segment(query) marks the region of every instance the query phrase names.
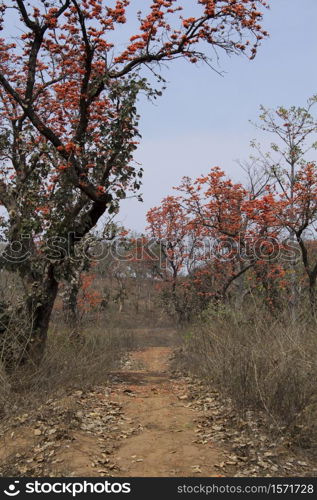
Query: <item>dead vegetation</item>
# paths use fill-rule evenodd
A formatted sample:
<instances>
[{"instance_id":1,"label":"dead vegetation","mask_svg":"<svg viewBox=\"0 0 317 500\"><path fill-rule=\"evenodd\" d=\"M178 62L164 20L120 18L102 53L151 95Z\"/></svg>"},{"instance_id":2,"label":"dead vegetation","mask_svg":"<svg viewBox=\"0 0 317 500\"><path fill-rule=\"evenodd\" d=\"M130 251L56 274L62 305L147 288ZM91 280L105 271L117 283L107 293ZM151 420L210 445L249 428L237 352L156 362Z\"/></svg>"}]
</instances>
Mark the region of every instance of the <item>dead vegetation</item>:
<instances>
[{"instance_id":1,"label":"dead vegetation","mask_svg":"<svg viewBox=\"0 0 317 500\"><path fill-rule=\"evenodd\" d=\"M77 341L70 341L69 336L62 326L53 325L49 334L44 360L36 370L22 366L10 375L5 374L4 369L0 373L1 380L0 391L0 409L2 418L7 418L26 410L31 409L53 396L65 394L68 390L77 389L84 389L105 382L111 369L118 365L133 342L133 334L110 324L106 327L102 324L85 327L82 337Z\"/></svg>"},{"instance_id":2,"label":"dead vegetation","mask_svg":"<svg viewBox=\"0 0 317 500\"><path fill-rule=\"evenodd\" d=\"M7 308L2 316L0 303L0 330L3 315L8 327L0 333L0 421L26 411L34 409L51 397L63 396L67 391L77 389L83 390L107 382L109 372L119 367L126 357L127 352L135 345L135 333L144 330L142 337L142 344L156 344L161 338L166 344L164 329L170 322L165 312L155 307L152 283L134 282L128 277L123 282L129 298L118 304L116 282L109 278L104 279L101 272L87 289L79 294L76 327L74 331L63 306L62 293L58 296L53 313L43 359L38 366L19 363L19 357L11 357L12 370L6 370L1 347L3 343L9 345L6 351L21 353L22 347L30 342L30 330L17 314L8 315ZM21 295L21 284L19 280L12 281L10 285L8 273L1 272L0 297L5 304L16 303ZM148 335L147 325L154 322L156 326L155 335Z\"/></svg>"},{"instance_id":3,"label":"dead vegetation","mask_svg":"<svg viewBox=\"0 0 317 500\"><path fill-rule=\"evenodd\" d=\"M104 386L94 386L93 390L73 390L63 397L51 398L41 405L27 413L11 418L10 424L2 425L0 431L1 446L0 457L0 471L2 476L45 476L56 477L72 475L74 468L81 476L110 475L115 467L110 457L114 444L120 440L120 429L124 421L120 405L110 400L110 389Z\"/></svg>"},{"instance_id":4,"label":"dead vegetation","mask_svg":"<svg viewBox=\"0 0 317 500\"><path fill-rule=\"evenodd\" d=\"M175 403L193 414L193 446L217 446L222 452L213 463L195 461L187 474L203 475L212 469L214 475L235 476L304 476L317 473L313 456L317 444L316 421L316 325L309 315L293 316L284 311L274 316L262 305L250 301L240 309L232 304L211 304L196 320L177 331L167 313L162 309L149 284L147 288L142 286L122 305L111 299L105 308L101 301L81 311L79 337L72 337L71 325L64 318L64 310L57 306L54 312L44 358L35 372L22 365L11 374L1 371L0 403L1 407L0 439L3 445L0 474L5 475L51 476L76 475L122 475L116 456L122 457L121 447L128 450L124 469L146 475L151 459L131 451L135 443L141 444L146 437L143 433L165 425L157 398L167 390L164 385L171 373L160 374L154 365L147 372L138 366L129 367L128 352L133 351L132 358L139 362L153 349L178 350L177 367L182 365L183 375L175 374L183 388ZM140 404L149 412L154 404L153 421L146 428L143 415L139 419ZM93 288L102 297L102 280L98 276ZM180 457L171 474L176 476L182 468ZM174 434L171 427L164 439L168 446ZM126 401L131 401L134 418L128 415ZM170 452L174 462L177 456L174 447ZM130 455L135 457L130 470ZM126 287L131 290L131 282L127 280ZM148 446L149 458L152 452Z\"/></svg>"},{"instance_id":5,"label":"dead vegetation","mask_svg":"<svg viewBox=\"0 0 317 500\"><path fill-rule=\"evenodd\" d=\"M215 464L220 474L225 476L252 477L261 476L274 477L292 477L315 476L317 472L317 465L314 457L308 456L306 450L295 448L290 435L286 433L277 433L273 423L268 420L265 412L250 409L238 413L235 401L229 397L225 398L222 392L208 386L206 382L196 377L187 377L189 406L200 411L200 416L197 420L196 427L197 438L195 442L208 446L215 445L226 448L225 459ZM274 439L271 438L274 432Z\"/></svg>"},{"instance_id":6,"label":"dead vegetation","mask_svg":"<svg viewBox=\"0 0 317 500\"><path fill-rule=\"evenodd\" d=\"M186 329L184 333L184 345L181 356L183 366L189 367L191 372L201 377L208 385L218 389L225 396L229 397L242 416L251 410L260 412L266 416L268 429L276 435L287 435L294 444L306 449L317 451L317 404L316 400L317 356L316 323L304 314L293 321L287 311L277 317L270 316L263 307L252 305L242 311L231 307L210 307L196 323Z\"/></svg>"}]
</instances>

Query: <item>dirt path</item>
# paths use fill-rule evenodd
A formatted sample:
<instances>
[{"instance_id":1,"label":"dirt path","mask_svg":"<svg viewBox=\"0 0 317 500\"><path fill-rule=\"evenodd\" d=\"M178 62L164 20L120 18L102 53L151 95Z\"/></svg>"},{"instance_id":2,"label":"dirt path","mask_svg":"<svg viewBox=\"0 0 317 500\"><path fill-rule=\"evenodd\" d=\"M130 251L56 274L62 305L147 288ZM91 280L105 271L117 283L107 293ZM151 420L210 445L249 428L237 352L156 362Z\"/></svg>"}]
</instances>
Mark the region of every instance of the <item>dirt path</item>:
<instances>
[{"instance_id":1,"label":"dirt path","mask_svg":"<svg viewBox=\"0 0 317 500\"><path fill-rule=\"evenodd\" d=\"M132 352L121 371L112 372L107 385L84 391L76 390L62 398L50 400L33 412L14 418L6 428L0 428L0 475L23 476L126 476L211 476L220 474L215 465L223 460L223 453L214 445L198 445L195 420L200 417L200 412L190 407L187 384L183 378L173 378L169 368L173 348L165 345L174 342L168 337L162 340L161 347L152 347L158 341L147 330L141 337L141 344L147 346Z\"/></svg>"},{"instance_id":2,"label":"dirt path","mask_svg":"<svg viewBox=\"0 0 317 500\"><path fill-rule=\"evenodd\" d=\"M195 421L200 413L188 407L187 397L187 388L184 382L177 381L169 378L169 359L172 353L171 347L152 347L141 351L132 353L130 366L124 371L116 374L117 380L117 389L113 393L113 400L120 403L123 407L125 416L132 421L138 421L140 425L140 433L127 439L115 452L113 459L119 466L118 475L125 476L213 476L219 474L214 466L223 460L222 452L215 446L205 446L196 444Z\"/></svg>"},{"instance_id":3,"label":"dirt path","mask_svg":"<svg viewBox=\"0 0 317 500\"><path fill-rule=\"evenodd\" d=\"M273 441L269 434L263 434L258 415L248 420L240 419L233 407L228 406L220 394L205 386L201 381L182 376L174 376L170 366L175 342L175 331L144 330L139 332L139 349L131 352L121 371L112 372L106 384L86 390L74 390L62 396L51 399L29 413L16 416L0 426L0 476L55 477L64 476L87 477L100 477L115 476L120 477L176 476L180 477L245 476L304 476L317 474L317 465L308 462L304 450L301 456L292 453L285 441Z\"/></svg>"}]
</instances>

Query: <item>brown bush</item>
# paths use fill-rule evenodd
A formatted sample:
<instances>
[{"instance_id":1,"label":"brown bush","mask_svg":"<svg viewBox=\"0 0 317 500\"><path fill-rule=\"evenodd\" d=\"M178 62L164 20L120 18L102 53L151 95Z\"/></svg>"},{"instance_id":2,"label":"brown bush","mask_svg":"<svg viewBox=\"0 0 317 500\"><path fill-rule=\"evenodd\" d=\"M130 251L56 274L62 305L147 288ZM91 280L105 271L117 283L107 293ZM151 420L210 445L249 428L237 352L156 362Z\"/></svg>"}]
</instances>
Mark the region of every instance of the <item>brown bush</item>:
<instances>
[{"instance_id":1,"label":"brown bush","mask_svg":"<svg viewBox=\"0 0 317 500\"><path fill-rule=\"evenodd\" d=\"M117 366L133 343L133 334L117 327L113 327L108 323L106 329L103 325L86 328L81 339L76 342L72 342L69 337L69 332L55 325L51 328L43 361L36 371L27 368L22 366L10 375L6 374L0 364L0 418L12 415L36 406L54 395L62 394L69 389L78 388L82 389L103 383L107 380L110 370Z\"/></svg>"},{"instance_id":2,"label":"brown bush","mask_svg":"<svg viewBox=\"0 0 317 500\"><path fill-rule=\"evenodd\" d=\"M317 441L312 442L312 430L316 424L316 407L317 387L317 346L316 323L304 315L291 322L289 313L278 318L268 315L267 309L250 306L249 310L239 311L225 307L210 308L199 321L184 333L184 361L189 364L191 371L219 388L234 401L237 407L242 411L248 408L264 410L279 430L292 429L292 433L296 435L296 427L301 433L301 442L311 446L317 446ZM302 414L305 419L305 425L298 425Z\"/></svg>"}]
</instances>

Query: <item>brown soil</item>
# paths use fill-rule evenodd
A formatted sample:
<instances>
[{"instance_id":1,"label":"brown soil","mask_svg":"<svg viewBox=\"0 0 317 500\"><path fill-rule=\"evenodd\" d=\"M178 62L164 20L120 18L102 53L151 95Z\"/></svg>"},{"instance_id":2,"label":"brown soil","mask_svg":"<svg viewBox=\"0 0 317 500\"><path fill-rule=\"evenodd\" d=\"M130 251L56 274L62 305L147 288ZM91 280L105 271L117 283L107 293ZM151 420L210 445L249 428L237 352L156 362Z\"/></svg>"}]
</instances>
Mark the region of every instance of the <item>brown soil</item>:
<instances>
[{"instance_id":1,"label":"brown soil","mask_svg":"<svg viewBox=\"0 0 317 500\"><path fill-rule=\"evenodd\" d=\"M119 475L124 476L200 476L211 476L218 475L215 465L222 461L223 457L222 451L216 446L204 446L195 443L195 420L199 415L195 410L188 408L186 403L187 389L184 383L169 378L169 359L171 355L171 348L165 347L153 347L132 354L132 363L137 365L140 369L118 373L117 390L113 392L113 398L124 406L126 416L133 421L139 421L143 431L127 440L115 451L114 460L119 466Z\"/></svg>"},{"instance_id":2,"label":"brown soil","mask_svg":"<svg viewBox=\"0 0 317 500\"><path fill-rule=\"evenodd\" d=\"M301 476L317 474L316 466L301 456L296 455L287 447L262 434L258 429L256 420L246 422L239 420L234 409L228 407L222 396L199 381L176 374L171 369L171 360L176 342L175 334L171 329L164 332L144 330L139 332L138 348L132 352L120 371L111 373L106 385L85 391L75 390L61 398L51 399L32 412L18 416L0 426L0 476L75 476L79 477L100 476L138 477L165 476L191 477L196 476Z\"/></svg>"}]
</instances>

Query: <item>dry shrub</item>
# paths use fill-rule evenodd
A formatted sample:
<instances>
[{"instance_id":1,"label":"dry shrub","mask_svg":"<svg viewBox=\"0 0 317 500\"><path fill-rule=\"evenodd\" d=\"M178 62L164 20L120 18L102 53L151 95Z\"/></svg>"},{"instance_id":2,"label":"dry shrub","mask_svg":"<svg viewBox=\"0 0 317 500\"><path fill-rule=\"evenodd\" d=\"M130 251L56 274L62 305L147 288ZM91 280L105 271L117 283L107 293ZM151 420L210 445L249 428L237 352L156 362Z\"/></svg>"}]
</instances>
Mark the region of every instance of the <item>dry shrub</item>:
<instances>
[{"instance_id":1,"label":"dry shrub","mask_svg":"<svg viewBox=\"0 0 317 500\"><path fill-rule=\"evenodd\" d=\"M196 324L184 334L185 345L183 354L192 371L218 387L223 393L232 398L238 408L244 410L248 408L264 410L279 430L287 429L294 434L301 432L300 442L309 446L317 446L317 431L313 439L313 430L317 420L317 385L317 347L316 322L312 321L308 314L291 321L289 314L273 317L265 309L250 306L248 310L239 311L226 307L210 308ZM306 417L305 424L301 425L300 420Z\"/></svg>"},{"instance_id":2,"label":"dry shrub","mask_svg":"<svg viewBox=\"0 0 317 500\"><path fill-rule=\"evenodd\" d=\"M94 326L84 331L81 339L74 341L70 340L68 331L54 326L50 330L44 359L36 371L23 367L19 368L12 374L6 375L0 363L0 417L7 417L25 410L32 408L53 396L62 395L69 390L77 388L83 389L106 382L110 371L119 364L133 344L133 335L108 323L107 328L100 326Z\"/></svg>"}]
</instances>

